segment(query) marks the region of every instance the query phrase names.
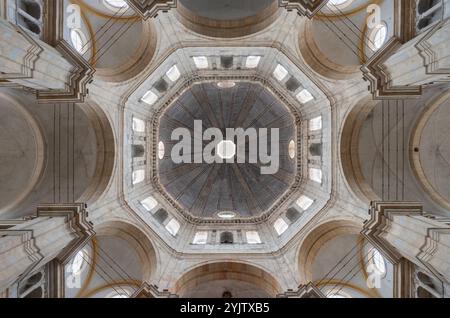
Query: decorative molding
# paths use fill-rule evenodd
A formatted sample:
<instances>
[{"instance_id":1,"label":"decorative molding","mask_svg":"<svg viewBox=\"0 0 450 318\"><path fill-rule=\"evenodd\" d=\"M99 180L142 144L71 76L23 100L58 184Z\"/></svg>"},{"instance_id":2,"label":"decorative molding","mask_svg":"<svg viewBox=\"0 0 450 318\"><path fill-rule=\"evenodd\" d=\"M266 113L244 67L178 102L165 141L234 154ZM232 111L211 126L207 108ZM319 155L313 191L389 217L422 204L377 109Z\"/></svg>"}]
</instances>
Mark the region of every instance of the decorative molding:
<instances>
[{"instance_id":1,"label":"decorative molding","mask_svg":"<svg viewBox=\"0 0 450 318\"><path fill-rule=\"evenodd\" d=\"M17 236L21 237L21 241L23 245L24 250L32 264L28 266L28 267L11 285L17 284L18 282L32 272L44 258L44 256L41 252L39 248L36 244L36 241L34 235L33 230L24 230L4 229L0 231L0 237L11 236Z\"/></svg>"},{"instance_id":2,"label":"decorative molding","mask_svg":"<svg viewBox=\"0 0 450 318\"><path fill-rule=\"evenodd\" d=\"M0 80L5 81L9 81L16 79L29 79L33 77L33 70L35 69L35 65L41 54L44 50L30 34L21 27L6 21L2 21L2 23L7 24L11 28L13 28L15 32L21 35L31 46L27 49L27 53L23 57L22 65L20 73L0 73ZM8 85L12 85L9 82Z\"/></svg>"},{"instance_id":3,"label":"decorative molding","mask_svg":"<svg viewBox=\"0 0 450 318\"><path fill-rule=\"evenodd\" d=\"M446 236L450 236L450 227L447 226L446 228L431 228L427 230L427 234L424 245L420 249L421 252L416 256L419 261L431 272L438 278L450 285L449 279L434 268L430 263L430 261L436 253L439 245L436 243L442 241L440 237L444 235Z\"/></svg>"},{"instance_id":4,"label":"decorative molding","mask_svg":"<svg viewBox=\"0 0 450 318\"><path fill-rule=\"evenodd\" d=\"M405 258L403 258L396 264L394 264L394 270L393 277L394 275L393 284L393 298L415 298L414 281L415 265L411 262Z\"/></svg>"},{"instance_id":5,"label":"decorative molding","mask_svg":"<svg viewBox=\"0 0 450 318\"><path fill-rule=\"evenodd\" d=\"M385 202L375 201L371 203L370 212L371 217L365 224L361 233L363 236L393 264L398 264L403 257L392 245L383 238L381 236L390 225L390 222L395 215L423 215L422 204L415 202Z\"/></svg>"},{"instance_id":6,"label":"decorative molding","mask_svg":"<svg viewBox=\"0 0 450 318\"><path fill-rule=\"evenodd\" d=\"M277 295L277 298L326 298L326 297L319 288L312 283L311 282L306 285L300 285L297 291L289 290L283 294Z\"/></svg>"},{"instance_id":7,"label":"decorative molding","mask_svg":"<svg viewBox=\"0 0 450 318\"><path fill-rule=\"evenodd\" d=\"M160 11L167 11L173 8L177 8L177 0L127 0L128 4L145 20L156 17Z\"/></svg>"},{"instance_id":8,"label":"decorative molding","mask_svg":"<svg viewBox=\"0 0 450 318\"><path fill-rule=\"evenodd\" d=\"M419 52L420 56L423 58L426 69L426 75L443 75L447 78L442 79L441 81L450 82L450 68L446 68L439 65L439 57L437 53L433 49L433 45L429 41L431 37L450 23L450 18L449 18L435 25L415 46Z\"/></svg>"},{"instance_id":9,"label":"decorative molding","mask_svg":"<svg viewBox=\"0 0 450 318\"><path fill-rule=\"evenodd\" d=\"M75 50L64 38L64 21L65 13L63 1L44 0L45 13L44 32L43 38L45 42L54 47L74 68L70 71L66 88L62 90L37 91L37 97L40 102L46 103L68 102L83 103L88 93L87 85L92 81L95 70L83 57L80 53Z\"/></svg>"},{"instance_id":10,"label":"decorative molding","mask_svg":"<svg viewBox=\"0 0 450 318\"><path fill-rule=\"evenodd\" d=\"M402 216L409 217L418 216L426 218L424 214L420 203L410 202L373 202L371 205L371 219L365 225L361 234L393 264L397 265L403 260L404 255L383 238L383 234L387 232L395 216ZM437 228L435 227L427 229L427 234L424 238L424 243L422 247L418 248L421 251L411 261L415 260L441 280L448 283L448 279L440 272L435 269L431 264L430 260L434 257L439 246L438 242L441 242L441 235L450 236L450 227L446 223L442 223L442 227ZM435 224L439 221L429 218Z\"/></svg>"},{"instance_id":11,"label":"decorative molding","mask_svg":"<svg viewBox=\"0 0 450 318\"><path fill-rule=\"evenodd\" d=\"M393 37L386 43L384 47L377 51L361 69L364 79L368 81L370 85L369 87L374 99L380 100L383 99L403 99L414 98L422 95L422 86L392 86L392 79L386 68L383 64L396 52L398 51L403 44L398 38Z\"/></svg>"},{"instance_id":12,"label":"decorative molding","mask_svg":"<svg viewBox=\"0 0 450 318\"><path fill-rule=\"evenodd\" d=\"M70 259L74 257L81 247L91 240L95 233L93 229L93 224L87 220L88 213L84 203L72 203L70 204L47 204L38 206L37 213L37 217L65 217L66 224L69 228L76 239L59 254L57 258L63 264L67 263Z\"/></svg>"},{"instance_id":13,"label":"decorative molding","mask_svg":"<svg viewBox=\"0 0 450 318\"><path fill-rule=\"evenodd\" d=\"M289 11L293 10L297 10L300 15L306 16L310 19L312 19L316 13L317 13L327 4L328 0L299 0L295 1L285 0L279 0L279 6L285 8Z\"/></svg>"},{"instance_id":14,"label":"decorative molding","mask_svg":"<svg viewBox=\"0 0 450 318\"><path fill-rule=\"evenodd\" d=\"M164 290L161 292L159 291L157 286L155 285L149 285L148 283L144 282L142 285L130 298L178 298L179 296L175 294L170 293L168 290Z\"/></svg>"}]
</instances>

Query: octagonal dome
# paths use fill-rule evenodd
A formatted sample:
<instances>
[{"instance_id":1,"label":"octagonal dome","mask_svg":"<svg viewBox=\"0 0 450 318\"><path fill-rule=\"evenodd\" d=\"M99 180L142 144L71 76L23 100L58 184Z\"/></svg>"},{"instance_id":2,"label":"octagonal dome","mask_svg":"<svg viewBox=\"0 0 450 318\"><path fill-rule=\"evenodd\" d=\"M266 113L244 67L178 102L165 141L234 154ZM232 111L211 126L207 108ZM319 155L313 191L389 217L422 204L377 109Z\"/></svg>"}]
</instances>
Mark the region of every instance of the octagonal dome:
<instances>
[{"instance_id":1,"label":"octagonal dome","mask_svg":"<svg viewBox=\"0 0 450 318\"><path fill-rule=\"evenodd\" d=\"M162 112L158 120L158 130L156 143L164 143L164 155L157 163L157 186L164 196L170 200L176 208L197 218L217 218L220 212L229 211L234 212L239 218L251 218L260 216L270 210L287 192L292 186L298 174L297 157L292 155L292 142L299 145L295 116L289 108L285 105L260 83L243 81L228 85L219 85L221 82L203 82L192 85L188 88ZM212 154L224 161L208 163L204 160L196 161L194 156L196 140L201 147L201 151L212 150ZM255 132L257 138L245 136L245 142L239 142L238 138L228 139L227 129L240 129ZM179 151L180 139L174 138L173 132L180 127L190 134L189 147ZM218 140L214 145L215 138L205 139L202 134L209 128L216 128L223 136L223 143ZM250 149L256 145L257 152L256 162L250 159ZM191 159L180 162L173 159L177 153ZM265 163L261 155L267 154L272 157L272 163ZM201 122L201 134L196 134L194 122ZM261 147L260 140L266 136L267 152ZM275 168L268 173L261 168L271 166ZM243 154L238 161L239 151ZM279 145L278 152L275 144ZM275 167L278 158L279 164Z\"/></svg>"}]
</instances>

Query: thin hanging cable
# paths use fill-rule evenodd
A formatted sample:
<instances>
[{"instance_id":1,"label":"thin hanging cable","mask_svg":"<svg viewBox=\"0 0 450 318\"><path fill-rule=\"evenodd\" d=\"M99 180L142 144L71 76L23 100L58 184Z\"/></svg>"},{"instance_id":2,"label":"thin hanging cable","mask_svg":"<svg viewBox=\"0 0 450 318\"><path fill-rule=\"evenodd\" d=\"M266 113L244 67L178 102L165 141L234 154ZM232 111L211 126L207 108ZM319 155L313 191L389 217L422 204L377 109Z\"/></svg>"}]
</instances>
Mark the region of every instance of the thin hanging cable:
<instances>
[{"instance_id":1,"label":"thin hanging cable","mask_svg":"<svg viewBox=\"0 0 450 318\"><path fill-rule=\"evenodd\" d=\"M135 21L132 20L132 21L128 21L121 26L118 31L119 32L123 31L121 32L117 38L115 40L114 38L118 33L115 33L108 41L112 39L114 39L112 43L106 42L96 53L94 57L94 61L91 63L94 65L99 61L102 56L107 53L110 48L121 39L128 30L134 25ZM129 22L131 22L130 23L126 29L122 31L122 30ZM100 56L98 56L99 53L99 52L104 49L104 50ZM103 48L107 47L106 48L106 49Z\"/></svg>"},{"instance_id":2,"label":"thin hanging cable","mask_svg":"<svg viewBox=\"0 0 450 318\"><path fill-rule=\"evenodd\" d=\"M116 16L120 11L119 9L118 11L114 13L114 15L109 18L98 30L94 32L94 33L89 39L82 47L82 51L86 50L86 51L92 48L94 43L94 39L97 41L102 38L105 33L116 23L118 23L121 21L117 20L116 21ZM104 29L111 21L113 22L111 26L109 26L107 30L98 36L98 33ZM123 17L123 15L129 10L127 9L117 18L119 18ZM90 44L92 41L92 46L89 46L85 49L86 45Z\"/></svg>"},{"instance_id":3,"label":"thin hanging cable","mask_svg":"<svg viewBox=\"0 0 450 318\"><path fill-rule=\"evenodd\" d=\"M373 45L375 44L366 33L367 32L364 32L345 14L344 13L338 6L334 5L333 5L335 8L336 9L340 12L344 19L348 20L359 32L363 37L366 40ZM364 42L366 46L368 46L366 42ZM359 36L358 33L357 35Z\"/></svg>"},{"instance_id":4,"label":"thin hanging cable","mask_svg":"<svg viewBox=\"0 0 450 318\"><path fill-rule=\"evenodd\" d=\"M358 245L357 243L350 251L346 253L344 257L329 270L327 274L325 274L323 278L318 282L316 283L318 284L322 283L326 278L327 280L329 276L340 264L341 263L352 253L353 253L355 249Z\"/></svg>"},{"instance_id":5,"label":"thin hanging cable","mask_svg":"<svg viewBox=\"0 0 450 318\"><path fill-rule=\"evenodd\" d=\"M110 260L114 263L114 265L118 267L127 277L128 280L134 280L128 273L128 272L123 269L124 268L119 265L121 264L119 264L99 245L101 244L97 244L97 246L102 253ZM101 253L97 251L98 256Z\"/></svg>"},{"instance_id":6,"label":"thin hanging cable","mask_svg":"<svg viewBox=\"0 0 450 318\"><path fill-rule=\"evenodd\" d=\"M353 261L355 257L359 257L360 249L357 249L355 254L350 257L345 264L343 264L337 272L331 277L326 279L326 282L323 281L323 279L318 283L326 285L335 279L338 274L343 270L344 270L347 265L352 261ZM358 248L361 244L361 241L358 241L354 248ZM338 263L338 264L342 262L343 262L346 257L346 256ZM361 250L365 246L366 242L364 242L362 248L361 246ZM330 274L328 274L324 277L326 277Z\"/></svg>"},{"instance_id":7,"label":"thin hanging cable","mask_svg":"<svg viewBox=\"0 0 450 318\"><path fill-rule=\"evenodd\" d=\"M356 52L354 48L347 43L340 35L336 33L334 29L331 27L325 22L324 21L324 25L333 33L346 45L357 58L360 58L360 55ZM359 48L356 49L360 50ZM327 19L330 21L328 18ZM346 38L345 34L344 35Z\"/></svg>"},{"instance_id":8,"label":"thin hanging cable","mask_svg":"<svg viewBox=\"0 0 450 318\"><path fill-rule=\"evenodd\" d=\"M82 256L83 259L98 276L107 284L114 282L113 280L109 281L105 278L105 276L97 270L97 267L100 269L100 267L94 265L93 262L92 263L90 258L89 260L85 258L84 253ZM122 293L128 294L128 292L119 285L112 285L111 288L118 294L124 294ZM117 290L119 289L123 290L121 291ZM88 258L90 257L88 256L87 256ZM115 288L117 287L118 289Z\"/></svg>"},{"instance_id":9,"label":"thin hanging cable","mask_svg":"<svg viewBox=\"0 0 450 318\"><path fill-rule=\"evenodd\" d=\"M327 296L329 296L334 289L336 287L340 285L345 285L359 273L359 272L364 269L360 266L359 259L356 263L350 270L338 283L334 284L334 285L331 290L327 293ZM349 274L351 274L353 271L354 270L358 268L359 266L359 269L351 278L346 281L345 280ZM371 251L371 249L370 248L364 256L363 254L363 259L364 259L368 256ZM360 248L363 249L364 247Z\"/></svg>"}]
</instances>

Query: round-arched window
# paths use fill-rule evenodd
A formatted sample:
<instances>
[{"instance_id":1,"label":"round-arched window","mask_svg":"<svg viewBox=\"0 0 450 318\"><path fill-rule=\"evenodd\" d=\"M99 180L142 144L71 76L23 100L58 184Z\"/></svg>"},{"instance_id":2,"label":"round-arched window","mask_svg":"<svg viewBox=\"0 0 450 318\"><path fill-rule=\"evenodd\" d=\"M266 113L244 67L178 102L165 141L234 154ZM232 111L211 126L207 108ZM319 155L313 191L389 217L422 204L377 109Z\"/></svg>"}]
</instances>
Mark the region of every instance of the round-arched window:
<instances>
[{"instance_id":1,"label":"round-arched window","mask_svg":"<svg viewBox=\"0 0 450 318\"><path fill-rule=\"evenodd\" d=\"M70 272L74 275L79 275L83 272L86 267L87 264L86 259L87 256L85 251L84 250L80 250L75 256L70 263L69 268Z\"/></svg>"},{"instance_id":2,"label":"round-arched window","mask_svg":"<svg viewBox=\"0 0 450 318\"><path fill-rule=\"evenodd\" d=\"M70 36L71 42L76 51L80 53L80 54L84 54L86 52L87 46L87 38L83 31L79 29L72 29L70 32Z\"/></svg>"},{"instance_id":3,"label":"round-arched window","mask_svg":"<svg viewBox=\"0 0 450 318\"><path fill-rule=\"evenodd\" d=\"M113 11L128 9L129 6L126 1L122 0L104 0L104 5L109 9Z\"/></svg>"},{"instance_id":4,"label":"round-arched window","mask_svg":"<svg viewBox=\"0 0 450 318\"><path fill-rule=\"evenodd\" d=\"M388 30L386 25L384 24L380 24L374 28L371 33L369 37L370 42L369 45L373 51L377 51L378 50L383 46L386 41L388 33Z\"/></svg>"},{"instance_id":5,"label":"round-arched window","mask_svg":"<svg viewBox=\"0 0 450 318\"><path fill-rule=\"evenodd\" d=\"M386 263L384 258L378 250L374 249L373 248L371 252L369 255L370 258L375 270L380 274L384 275L385 273L386 275Z\"/></svg>"},{"instance_id":6,"label":"round-arched window","mask_svg":"<svg viewBox=\"0 0 450 318\"><path fill-rule=\"evenodd\" d=\"M342 9L346 7L351 4L354 0L329 0L327 4L327 6L332 8L332 9L336 7L339 9Z\"/></svg>"}]
</instances>

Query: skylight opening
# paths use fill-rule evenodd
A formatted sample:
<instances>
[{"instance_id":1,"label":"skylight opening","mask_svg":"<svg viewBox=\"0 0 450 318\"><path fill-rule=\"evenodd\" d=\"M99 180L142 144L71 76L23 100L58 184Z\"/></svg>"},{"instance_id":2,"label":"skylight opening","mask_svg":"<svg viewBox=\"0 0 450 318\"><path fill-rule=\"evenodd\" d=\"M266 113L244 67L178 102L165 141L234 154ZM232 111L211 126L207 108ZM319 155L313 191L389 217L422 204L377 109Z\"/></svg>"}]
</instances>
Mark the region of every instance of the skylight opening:
<instances>
[{"instance_id":1,"label":"skylight opening","mask_svg":"<svg viewBox=\"0 0 450 318\"><path fill-rule=\"evenodd\" d=\"M296 97L302 104L305 104L313 100L314 100L314 98L312 94L306 89L304 89L298 93Z\"/></svg>"},{"instance_id":2,"label":"skylight opening","mask_svg":"<svg viewBox=\"0 0 450 318\"><path fill-rule=\"evenodd\" d=\"M282 81L287 77L288 73L288 71L280 64L278 64L273 73L274 77L279 81L281 82Z\"/></svg>"},{"instance_id":3,"label":"skylight opening","mask_svg":"<svg viewBox=\"0 0 450 318\"><path fill-rule=\"evenodd\" d=\"M289 227L285 220L281 218L280 218L276 220L274 224L274 227L278 235L281 236L288 228Z\"/></svg>"},{"instance_id":4,"label":"skylight opening","mask_svg":"<svg viewBox=\"0 0 450 318\"><path fill-rule=\"evenodd\" d=\"M246 63L244 64L247 66L245 67L250 69L258 67L259 64L261 59L261 56L248 56L246 59Z\"/></svg>"},{"instance_id":5,"label":"skylight opening","mask_svg":"<svg viewBox=\"0 0 450 318\"><path fill-rule=\"evenodd\" d=\"M206 56L196 56L192 58L195 64L198 69L205 69L209 67L209 65L208 60Z\"/></svg>"},{"instance_id":6,"label":"skylight opening","mask_svg":"<svg viewBox=\"0 0 450 318\"><path fill-rule=\"evenodd\" d=\"M158 97L153 91L149 90L144 95L141 100L151 106L152 105L158 100Z\"/></svg>"},{"instance_id":7,"label":"skylight opening","mask_svg":"<svg viewBox=\"0 0 450 318\"><path fill-rule=\"evenodd\" d=\"M232 219L236 217L236 213L231 211L222 211L224 212L220 212L217 214L219 218L224 219Z\"/></svg>"},{"instance_id":8,"label":"skylight opening","mask_svg":"<svg viewBox=\"0 0 450 318\"><path fill-rule=\"evenodd\" d=\"M165 154L165 146L164 142L160 141L158 145L158 157L161 161L164 158Z\"/></svg>"},{"instance_id":9,"label":"skylight opening","mask_svg":"<svg viewBox=\"0 0 450 318\"><path fill-rule=\"evenodd\" d=\"M166 224L166 229L172 236L176 236L180 228L180 223L175 219L171 219L167 225Z\"/></svg>"},{"instance_id":10,"label":"skylight opening","mask_svg":"<svg viewBox=\"0 0 450 318\"><path fill-rule=\"evenodd\" d=\"M177 66L178 65L174 65L166 72L166 76L168 77L170 81L175 82L181 77L181 74Z\"/></svg>"}]
</instances>

